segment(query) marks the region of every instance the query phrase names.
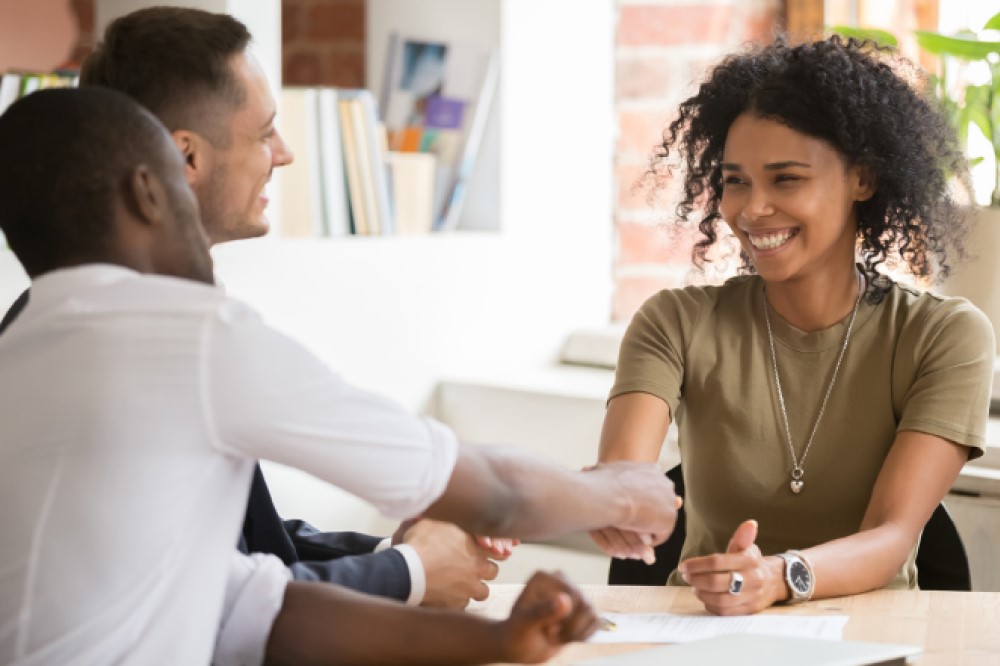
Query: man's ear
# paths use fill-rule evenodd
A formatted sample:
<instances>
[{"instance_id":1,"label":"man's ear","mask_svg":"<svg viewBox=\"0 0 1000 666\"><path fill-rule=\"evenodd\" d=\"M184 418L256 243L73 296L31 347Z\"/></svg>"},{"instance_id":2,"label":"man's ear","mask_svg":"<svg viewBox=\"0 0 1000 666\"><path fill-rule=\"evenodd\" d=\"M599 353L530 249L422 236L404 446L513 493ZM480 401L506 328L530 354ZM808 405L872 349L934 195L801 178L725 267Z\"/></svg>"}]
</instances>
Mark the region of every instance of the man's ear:
<instances>
[{"instance_id":1,"label":"man's ear","mask_svg":"<svg viewBox=\"0 0 1000 666\"><path fill-rule=\"evenodd\" d=\"M139 164L131 172L126 189L126 205L135 215L140 223L149 226L159 226L168 214L168 203L165 189L161 181L146 164Z\"/></svg>"},{"instance_id":2,"label":"man's ear","mask_svg":"<svg viewBox=\"0 0 1000 666\"><path fill-rule=\"evenodd\" d=\"M189 185L193 186L203 178L205 171L205 148L203 140L198 134L188 130L177 130L170 133L173 141L182 154L185 166L185 176Z\"/></svg>"},{"instance_id":3,"label":"man's ear","mask_svg":"<svg viewBox=\"0 0 1000 666\"><path fill-rule=\"evenodd\" d=\"M875 174L871 167L866 165L860 165L855 167L857 174L857 181L855 185L854 201L866 201L872 197L877 190L877 179Z\"/></svg>"}]
</instances>

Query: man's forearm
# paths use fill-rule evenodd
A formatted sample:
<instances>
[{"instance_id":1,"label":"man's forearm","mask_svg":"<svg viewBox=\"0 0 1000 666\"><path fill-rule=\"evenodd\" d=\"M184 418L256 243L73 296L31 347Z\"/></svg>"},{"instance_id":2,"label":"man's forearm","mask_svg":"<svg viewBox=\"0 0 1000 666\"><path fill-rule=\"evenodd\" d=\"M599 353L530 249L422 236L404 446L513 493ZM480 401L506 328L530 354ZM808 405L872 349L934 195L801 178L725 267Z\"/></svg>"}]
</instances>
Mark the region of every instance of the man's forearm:
<instances>
[{"instance_id":1,"label":"man's forearm","mask_svg":"<svg viewBox=\"0 0 1000 666\"><path fill-rule=\"evenodd\" d=\"M320 664L376 664L397 663L446 665L488 663L505 660L501 628L497 622L475 616L446 611L413 608L328 585L291 582L287 587L282 608L273 626L268 641L266 663L303 665Z\"/></svg>"},{"instance_id":2,"label":"man's forearm","mask_svg":"<svg viewBox=\"0 0 1000 666\"><path fill-rule=\"evenodd\" d=\"M620 475L601 470L584 473L573 471L514 449L464 445L461 451L449 485L443 497L426 512L427 516L456 523L470 532L502 537L533 538L549 538L570 532L625 524L634 518L633 489L623 487ZM668 485L662 499L664 506L673 507L673 498Z\"/></svg>"}]
</instances>

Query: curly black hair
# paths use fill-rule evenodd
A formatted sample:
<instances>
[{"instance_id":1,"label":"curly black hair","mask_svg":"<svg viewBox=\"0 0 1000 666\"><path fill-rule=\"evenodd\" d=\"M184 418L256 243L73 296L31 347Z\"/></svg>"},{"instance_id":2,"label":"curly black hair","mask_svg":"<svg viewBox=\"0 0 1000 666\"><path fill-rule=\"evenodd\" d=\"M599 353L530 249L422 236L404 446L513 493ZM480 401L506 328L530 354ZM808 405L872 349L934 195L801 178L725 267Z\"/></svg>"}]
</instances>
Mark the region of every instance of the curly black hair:
<instances>
[{"instance_id":1,"label":"curly black hair","mask_svg":"<svg viewBox=\"0 0 1000 666\"><path fill-rule=\"evenodd\" d=\"M677 206L677 224L684 225L696 207L703 213L698 225L701 236L692 249L692 262L701 271L710 260L705 256L718 239L715 225L722 217L719 208L723 191L721 164L727 133L734 120L743 113L777 121L792 129L830 144L849 165L865 166L876 176L877 190L873 197L856 205L861 258L872 282L866 298L873 303L880 302L891 283L875 269L890 257L899 259L919 278L946 277L950 271L949 256L959 258L966 253L962 241L967 225L965 212L948 191L949 178L955 176L968 187L968 167L955 134L938 104L929 98L918 69L892 50L867 41L836 36L795 46L780 40L729 56L711 70L696 94L680 104L678 117L668 126L651 159L650 173L659 181L674 170L670 160L680 160L684 171L683 198ZM743 252L741 273L755 272L748 255Z\"/></svg>"}]
</instances>

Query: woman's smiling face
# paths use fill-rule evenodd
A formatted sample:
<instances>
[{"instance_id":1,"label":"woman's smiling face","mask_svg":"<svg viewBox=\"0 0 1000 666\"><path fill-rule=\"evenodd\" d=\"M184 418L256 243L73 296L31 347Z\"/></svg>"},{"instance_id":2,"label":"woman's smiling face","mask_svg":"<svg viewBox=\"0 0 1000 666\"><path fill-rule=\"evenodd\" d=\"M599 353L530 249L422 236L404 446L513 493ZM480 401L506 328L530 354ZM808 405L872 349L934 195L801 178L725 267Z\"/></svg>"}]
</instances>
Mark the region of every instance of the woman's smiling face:
<instances>
[{"instance_id":1,"label":"woman's smiling face","mask_svg":"<svg viewBox=\"0 0 1000 666\"><path fill-rule=\"evenodd\" d=\"M837 151L825 141L803 134L776 121L745 113L737 117L729 129L722 161L723 194L720 206L721 213L750 257L759 274L767 281L780 281L803 276L816 269L844 268L853 266L857 231L854 204L871 196L874 190L867 182L860 167L847 165Z\"/></svg>"}]
</instances>

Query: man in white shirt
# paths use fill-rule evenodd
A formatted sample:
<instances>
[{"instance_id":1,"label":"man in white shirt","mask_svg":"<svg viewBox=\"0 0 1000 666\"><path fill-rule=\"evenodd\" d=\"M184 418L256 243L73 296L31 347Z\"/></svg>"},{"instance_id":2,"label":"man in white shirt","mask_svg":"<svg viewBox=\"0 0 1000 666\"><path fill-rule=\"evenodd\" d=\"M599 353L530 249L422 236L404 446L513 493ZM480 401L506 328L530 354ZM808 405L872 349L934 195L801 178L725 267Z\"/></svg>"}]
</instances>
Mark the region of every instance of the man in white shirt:
<instances>
[{"instance_id":1,"label":"man in white shirt","mask_svg":"<svg viewBox=\"0 0 1000 666\"><path fill-rule=\"evenodd\" d=\"M102 85L130 95L170 126L178 148L185 152L187 180L195 190L209 242L215 243L258 236L266 230L264 186L274 169L289 163L293 157L274 126L274 103L262 71L246 50L251 37L245 26L231 16L178 7L154 7L134 12L110 23L102 40L84 63L80 85ZM479 549L472 537L450 524L424 520L405 526L394 535L394 544L370 535L345 532L322 533L300 520L282 520L274 506L264 477L259 467L254 470L239 546L242 552L274 553L290 566L294 579L327 581L417 605L463 608L470 598L484 599L488 591L484 582L497 576L498 566L490 559L503 560L510 548ZM1 334L28 300L27 290L0 322Z\"/></svg>"},{"instance_id":2,"label":"man in white shirt","mask_svg":"<svg viewBox=\"0 0 1000 666\"><path fill-rule=\"evenodd\" d=\"M265 326L253 311L213 287L212 265L195 198L185 182L182 159L157 121L122 95L98 88L42 91L13 104L0 121L0 228L32 280L32 297L21 315L0 339L0 571L0 661L22 664L207 663L213 654L219 622L239 621L238 599L223 600L227 576L241 578L231 559L254 461L263 458L298 467L370 501L387 515L405 519L420 515L455 523L473 533L535 538L610 526L644 535L647 545L665 540L676 516L671 484L654 466L615 462L587 472L570 472L509 449L460 446L449 429L431 419L413 417L388 400L349 386L295 342ZM354 663L363 655L385 662L414 654L413 640L359 625L353 618L310 615L337 591L293 584L285 592L275 585L283 607L268 645L268 654L277 657L337 649ZM538 657L538 653L510 652L511 636L544 642L542 652L594 630L592 619L571 589L547 579L548 595L510 628L483 630L497 640L476 647L471 629L448 645L426 645L430 661ZM430 621L417 610L384 603L358 615L407 626ZM235 587L253 596L250 575ZM648 555L648 546L629 554Z\"/></svg>"}]
</instances>

